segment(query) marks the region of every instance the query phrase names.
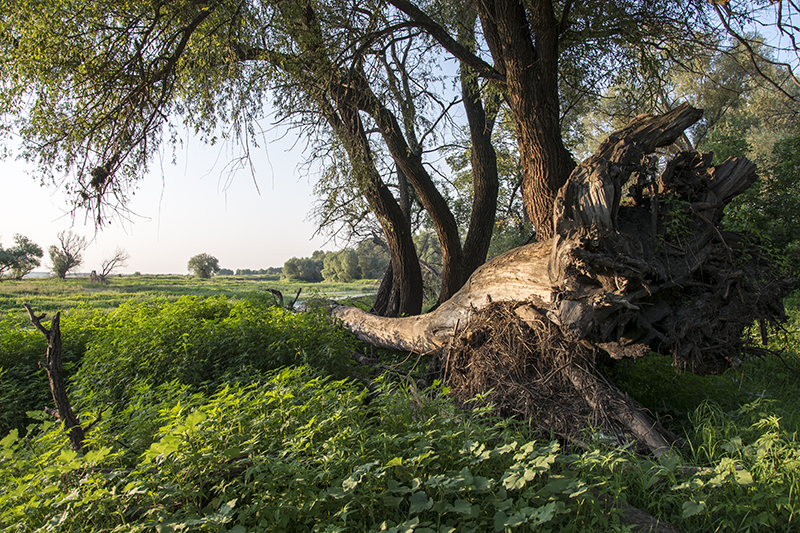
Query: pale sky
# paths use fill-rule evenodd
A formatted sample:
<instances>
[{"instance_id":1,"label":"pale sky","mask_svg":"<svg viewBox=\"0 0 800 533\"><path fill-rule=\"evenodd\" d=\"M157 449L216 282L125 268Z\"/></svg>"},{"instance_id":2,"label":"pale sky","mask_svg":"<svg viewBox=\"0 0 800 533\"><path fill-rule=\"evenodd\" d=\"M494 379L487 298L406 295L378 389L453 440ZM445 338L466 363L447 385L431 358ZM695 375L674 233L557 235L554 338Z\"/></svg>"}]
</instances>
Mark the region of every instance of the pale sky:
<instances>
[{"instance_id":1,"label":"pale sky","mask_svg":"<svg viewBox=\"0 0 800 533\"><path fill-rule=\"evenodd\" d=\"M83 256L84 262L77 272L99 270L103 259L112 255L117 246L125 249L131 257L126 268L120 269L119 273L186 274L189 257L201 253L207 253L217 258L222 268L243 268L258 269L281 265L292 256L307 257L316 249L334 249L322 236L313 237L316 228L309 216L314 199L312 195L313 179L301 173L303 142L295 143L292 136L281 137L275 132L266 134L269 145L254 149L253 159L258 189L249 170L240 170L232 179L227 165L237 154L232 147L207 146L192 141L187 148L177 150L177 164L171 164L171 154L163 163L156 161L128 206L132 212L129 223L117 219L95 234L95 225L80 212L73 221L63 190L40 187L23 163L10 158L0 161L0 242L5 247L12 247L14 234L21 233L40 245L45 253L41 266L35 271L45 271L49 265L47 248L56 242L57 233L65 229L86 237L92 242Z\"/></svg>"}]
</instances>

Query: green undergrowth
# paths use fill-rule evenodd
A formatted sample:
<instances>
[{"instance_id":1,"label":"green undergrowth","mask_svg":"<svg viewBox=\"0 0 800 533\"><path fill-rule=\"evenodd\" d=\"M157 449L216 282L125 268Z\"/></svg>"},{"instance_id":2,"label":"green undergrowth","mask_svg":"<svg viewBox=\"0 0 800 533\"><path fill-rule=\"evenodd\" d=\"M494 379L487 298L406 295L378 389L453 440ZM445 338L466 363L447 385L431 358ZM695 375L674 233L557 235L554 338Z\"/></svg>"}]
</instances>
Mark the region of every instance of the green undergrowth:
<instances>
[{"instance_id":1,"label":"green undergrowth","mask_svg":"<svg viewBox=\"0 0 800 533\"><path fill-rule=\"evenodd\" d=\"M308 367L294 367L275 372L256 385L228 385L209 395L175 389L169 396L141 394L138 408L153 415L151 444L131 452L132 441L121 442L113 426L131 423L126 413L106 419L89 434L90 451L83 458L63 446L63 434L48 421L23 440L12 433L2 441L0 524L5 530L106 531L500 531L524 525L552 531L589 531L618 529L619 516L604 511L598 498L610 491L604 469L591 470L592 458L563 454L557 444L510 440L507 427L482 420L486 414L456 412L441 386L422 394L384 381L374 401L366 403L367 392L360 385L320 377Z\"/></svg>"},{"instance_id":2,"label":"green undergrowth","mask_svg":"<svg viewBox=\"0 0 800 533\"><path fill-rule=\"evenodd\" d=\"M701 377L676 373L667 360L653 356L614 371L617 382L685 440L685 445L660 459L635 455L630 449L587 434L588 449L566 449L553 440L532 441L525 424L493 419L488 410L457 410L442 383L422 392L386 374L369 389L354 374L350 353L357 345L322 313L293 314L276 307L263 295L241 298L188 296L131 301L112 309L84 305L64 312L62 327L70 398L89 430L86 455L73 453L61 428L41 414L42 405L51 405L45 374L34 366L44 353L45 339L17 316L9 315L0 323L0 409L0 529L4 531L354 531L437 532L486 531L630 531L615 504L631 504L687 532L800 531L800 462L798 386L798 357L787 350L782 358L754 359L719 376ZM410 368L421 363L406 354L381 354L384 362ZM796 306L789 300L789 337L795 338Z\"/></svg>"},{"instance_id":3,"label":"green undergrowth","mask_svg":"<svg viewBox=\"0 0 800 533\"><path fill-rule=\"evenodd\" d=\"M66 311L61 319L65 372L73 401L90 406L127 401L138 388L172 383L189 386L193 391L213 392L221 383L254 381L262 372L290 365L307 364L334 377L344 377L353 371L349 350L353 342L349 334L336 327L322 311L295 314L273 305L269 294L256 298L236 300L219 297L207 298L184 296L174 301L160 297L143 302L130 301L111 311L86 306ZM13 428L23 429L27 423L26 412L51 403L46 374L36 364L43 359L46 342L40 333L19 318L8 317L0 323L0 377L0 430L3 434Z\"/></svg>"}]
</instances>

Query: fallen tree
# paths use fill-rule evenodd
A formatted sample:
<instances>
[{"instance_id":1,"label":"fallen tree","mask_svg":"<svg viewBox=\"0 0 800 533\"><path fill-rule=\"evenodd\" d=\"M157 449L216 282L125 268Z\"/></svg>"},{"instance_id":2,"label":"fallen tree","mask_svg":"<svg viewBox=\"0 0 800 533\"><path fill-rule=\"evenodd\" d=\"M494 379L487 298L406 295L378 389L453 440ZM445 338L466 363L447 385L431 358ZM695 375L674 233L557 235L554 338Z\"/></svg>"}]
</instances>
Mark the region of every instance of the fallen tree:
<instances>
[{"instance_id":1,"label":"fallen tree","mask_svg":"<svg viewBox=\"0 0 800 533\"><path fill-rule=\"evenodd\" d=\"M755 321L765 328L785 320L782 299L794 285L761 252L754 240L720 229L724 206L755 181L755 165L744 158L731 158L717 166L711 166L711 154L680 152L658 172L657 158L651 156L658 148L670 146L703 112L685 104L661 116L641 115L610 137L574 171L556 198L553 217L555 237L507 252L480 267L458 293L429 314L402 318L382 318L351 307L336 307L332 313L359 338L374 345L397 350L435 354L438 371L448 379L456 397L466 400L481 392L504 413L520 415L573 440L587 422L622 440L632 437L657 454L667 449L675 439L597 370L602 360L643 357L652 350L671 355L677 368L698 373L718 372L746 357L745 332Z\"/></svg>"}]
</instances>

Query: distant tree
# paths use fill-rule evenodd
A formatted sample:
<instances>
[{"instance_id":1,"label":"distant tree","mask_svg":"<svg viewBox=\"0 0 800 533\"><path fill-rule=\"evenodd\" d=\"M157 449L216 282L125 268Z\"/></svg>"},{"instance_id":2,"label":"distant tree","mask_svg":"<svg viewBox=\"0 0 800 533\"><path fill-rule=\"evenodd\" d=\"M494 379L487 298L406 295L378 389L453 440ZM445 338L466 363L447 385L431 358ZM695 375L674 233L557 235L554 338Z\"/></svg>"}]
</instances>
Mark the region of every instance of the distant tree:
<instances>
[{"instance_id":1,"label":"distant tree","mask_svg":"<svg viewBox=\"0 0 800 533\"><path fill-rule=\"evenodd\" d=\"M293 257L285 263L282 272L283 277L290 280L295 280L311 282L318 282L323 280L322 271L324 267L324 259L326 252L318 250L314 252L310 258L301 258Z\"/></svg>"},{"instance_id":2,"label":"distant tree","mask_svg":"<svg viewBox=\"0 0 800 533\"><path fill-rule=\"evenodd\" d=\"M231 269L230 269L223 268L219 270L218 274L221 275L234 275L234 271Z\"/></svg>"},{"instance_id":3,"label":"distant tree","mask_svg":"<svg viewBox=\"0 0 800 533\"><path fill-rule=\"evenodd\" d=\"M365 279L379 279L383 277L390 260L387 245L384 241L371 239L363 240L356 248L355 251L358 257L358 261L361 271L361 277Z\"/></svg>"},{"instance_id":4,"label":"distant tree","mask_svg":"<svg viewBox=\"0 0 800 533\"><path fill-rule=\"evenodd\" d=\"M360 279L362 274L358 256L353 249L348 248L340 251L327 253L324 258L324 267L321 273L323 277L326 281L335 281L348 283L356 279Z\"/></svg>"},{"instance_id":5,"label":"distant tree","mask_svg":"<svg viewBox=\"0 0 800 533\"><path fill-rule=\"evenodd\" d=\"M206 253L201 253L190 258L187 267L190 273L200 278L206 279L219 272L220 268L218 263L218 259Z\"/></svg>"},{"instance_id":6,"label":"distant tree","mask_svg":"<svg viewBox=\"0 0 800 533\"><path fill-rule=\"evenodd\" d=\"M75 234L71 231L63 231L58 233L58 245L51 245L49 249L49 256L52 264L51 269L54 274L59 278L63 279L69 271L81 265L83 261L81 254L85 251L88 245L86 238Z\"/></svg>"},{"instance_id":7,"label":"distant tree","mask_svg":"<svg viewBox=\"0 0 800 533\"><path fill-rule=\"evenodd\" d=\"M2 278L6 272L10 272L12 277L16 279L20 279L41 264L41 258L43 254L42 248L23 235L19 234L14 234L14 246L4 250L0 244L0 278Z\"/></svg>"},{"instance_id":8,"label":"distant tree","mask_svg":"<svg viewBox=\"0 0 800 533\"><path fill-rule=\"evenodd\" d=\"M112 274L114 270L127 266L127 262L130 256L124 249L117 248L112 256L102 261L100 274L98 276L101 282L106 282L108 276Z\"/></svg>"}]
</instances>

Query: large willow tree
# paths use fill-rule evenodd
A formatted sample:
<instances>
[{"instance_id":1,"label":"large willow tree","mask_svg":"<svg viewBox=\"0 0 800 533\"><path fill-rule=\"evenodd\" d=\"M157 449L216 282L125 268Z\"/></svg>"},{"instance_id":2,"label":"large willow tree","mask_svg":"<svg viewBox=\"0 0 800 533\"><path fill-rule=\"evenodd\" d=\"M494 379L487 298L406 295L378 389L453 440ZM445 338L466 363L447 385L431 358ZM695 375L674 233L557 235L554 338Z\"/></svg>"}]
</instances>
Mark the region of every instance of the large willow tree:
<instances>
[{"instance_id":1,"label":"large willow tree","mask_svg":"<svg viewBox=\"0 0 800 533\"><path fill-rule=\"evenodd\" d=\"M421 290L406 213L381 174L390 160L412 187L432 220L443 251L442 305L431 317L384 322L352 309L337 314L365 339L391 346L440 353L444 373L458 380L479 365L446 357L446 347L456 346L478 310L508 300L517 328L546 339L541 375L554 375L596 412L608 403L618 423L658 450L666 441L648 429L646 417L599 378L595 368L601 353L614 358L641 356L650 348L672 354L678 367L713 372L742 354L742 330L756 318L768 321L781 318L780 297L787 287L745 242L717 229L723 206L755 179L752 165L736 158L714 168L706 155L685 153L663 168L652 161L651 154L672 144L702 113L685 105L660 116L640 117L602 143L593 156L577 168L564 144L564 130L570 116L591 105L592 99L630 75L659 86L661 66L701 53L720 42L724 32L747 44L749 37L736 30L754 13L730 2L712 4L698 0L653 0L579 3L542 0L477 0L472 3L340 0L243 1L159 0L151 2L7 1L0 15L0 110L3 130L20 136L24 156L37 163L44 177L63 181L77 208L89 208L100 223L125 204L157 150L178 139L177 131L187 125L208 142L220 134L252 147L258 123L275 100L282 115L327 138L348 158L348 172L381 224L392 253L392 293L385 314L418 313ZM523 174L522 189L526 210L540 242L496 259L466 276L485 255L486 216L480 216L474 245L462 244L446 196L430 174L410 111L426 94L393 89L392 76L402 62L385 62L392 43L413 39L416 65L424 65L444 54L457 58L471 135L474 174L491 173L489 141L493 119L481 102L495 94L511 111ZM474 209L493 211L497 187L475 187ZM491 369L517 368L525 382L531 365L514 355ZM796 5L778 2L781 32L787 29ZM477 350L491 335L472 330L464 346ZM412 81L432 69L410 68L396 80ZM464 390L485 383L481 372ZM633 192L632 204L621 201L628 188Z\"/></svg>"}]
</instances>

